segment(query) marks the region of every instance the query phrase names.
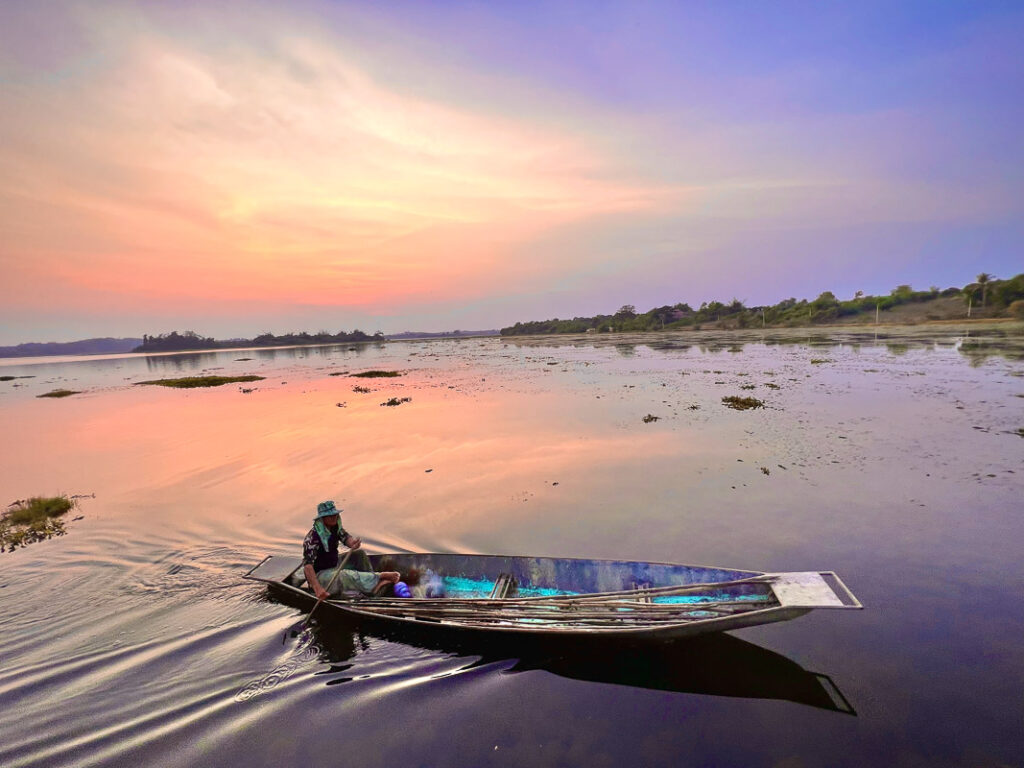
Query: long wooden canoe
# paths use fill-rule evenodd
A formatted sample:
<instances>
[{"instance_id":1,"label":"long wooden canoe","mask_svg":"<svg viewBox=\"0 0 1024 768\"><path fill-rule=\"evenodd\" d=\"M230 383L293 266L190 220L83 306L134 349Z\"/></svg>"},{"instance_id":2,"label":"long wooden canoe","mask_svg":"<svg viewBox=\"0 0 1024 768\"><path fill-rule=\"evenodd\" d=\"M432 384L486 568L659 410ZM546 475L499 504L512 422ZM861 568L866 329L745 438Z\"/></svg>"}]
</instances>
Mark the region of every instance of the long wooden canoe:
<instances>
[{"instance_id":1,"label":"long wooden canoe","mask_svg":"<svg viewBox=\"0 0 1024 768\"><path fill-rule=\"evenodd\" d=\"M675 638L790 620L816 609L862 609L862 605L836 574L830 571L772 573L666 563L510 556L414 553L371 555L374 571L394 570L413 577L413 598L369 597L352 594L325 601L324 605L356 618L381 621L394 626L411 625L463 632L633 638ZM298 558L268 556L243 577L312 600Z\"/></svg>"}]
</instances>

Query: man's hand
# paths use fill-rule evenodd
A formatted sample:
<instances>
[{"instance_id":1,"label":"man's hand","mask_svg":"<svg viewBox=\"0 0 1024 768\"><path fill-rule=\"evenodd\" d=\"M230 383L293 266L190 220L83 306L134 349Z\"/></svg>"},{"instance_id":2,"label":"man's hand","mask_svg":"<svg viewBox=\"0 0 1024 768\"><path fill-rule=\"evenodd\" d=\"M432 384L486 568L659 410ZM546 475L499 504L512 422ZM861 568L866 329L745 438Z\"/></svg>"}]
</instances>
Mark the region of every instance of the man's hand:
<instances>
[{"instance_id":1,"label":"man's hand","mask_svg":"<svg viewBox=\"0 0 1024 768\"><path fill-rule=\"evenodd\" d=\"M318 600L324 600L329 597L329 593L321 586L317 584L316 596Z\"/></svg>"},{"instance_id":2,"label":"man's hand","mask_svg":"<svg viewBox=\"0 0 1024 768\"><path fill-rule=\"evenodd\" d=\"M350 535L347 542L348 549L354 550L359 549L361 545L361 539L352 535Z\"/></svg>"}]
</instances>

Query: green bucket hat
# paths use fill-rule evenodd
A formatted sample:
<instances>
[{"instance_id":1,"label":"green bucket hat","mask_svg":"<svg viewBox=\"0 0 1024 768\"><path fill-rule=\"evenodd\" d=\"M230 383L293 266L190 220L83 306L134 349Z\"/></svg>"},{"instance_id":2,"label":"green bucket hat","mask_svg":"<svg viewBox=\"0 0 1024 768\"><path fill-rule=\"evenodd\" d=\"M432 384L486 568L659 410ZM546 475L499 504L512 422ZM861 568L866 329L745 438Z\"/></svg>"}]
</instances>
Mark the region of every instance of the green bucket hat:
<instances>
[{"instance_id":1,"label":"green bucket hat","mask_svg":"<svg viewBox=\"0 0 1024 768\"><path fill-rule=\"evenodd\" d=\"M318 504L316 518L314 519L318 519L329 516L340 514L341 510L337 509L333 500L328 500Z\"/></svg>"}]
</instances>

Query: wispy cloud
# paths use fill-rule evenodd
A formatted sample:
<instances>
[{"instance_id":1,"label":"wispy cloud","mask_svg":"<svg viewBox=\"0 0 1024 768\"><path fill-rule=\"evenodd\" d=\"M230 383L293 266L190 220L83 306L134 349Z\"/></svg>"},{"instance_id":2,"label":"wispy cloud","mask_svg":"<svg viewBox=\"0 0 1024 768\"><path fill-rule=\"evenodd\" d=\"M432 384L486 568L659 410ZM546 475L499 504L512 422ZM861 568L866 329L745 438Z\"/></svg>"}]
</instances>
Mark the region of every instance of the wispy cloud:
<instances>
[{"instance_id":1,"label":"wispy cloud","mask_svg":"<svg viewBox=\"0 0 1024 768\"><path fill-rule=\"evenodd\" d=\"M75 289L122 293L127 303L188 297L383 306L424 291L449 293L437 275L456 277L455 284L491 282L501 253L545 230L569 221L655 206L667 193L656 185L602 180L605 160L588 147L585 138L389 90L346 57L343 43L309 29L279 33L270 50L225 31L225 48L212 52L176 29L156 32L143 24L124 27L92 12L87 22L96 48L103 44L109 62L98 72L16 87L6 101L12 117L4 127L1 191L9 240L5 267L27 281L47 277ZM17 304L25 295L10 282L5 301ZM199 9L191 22L211 20ZM216 23L231 22L214 12Z\"/></svg>"}]
</instances>

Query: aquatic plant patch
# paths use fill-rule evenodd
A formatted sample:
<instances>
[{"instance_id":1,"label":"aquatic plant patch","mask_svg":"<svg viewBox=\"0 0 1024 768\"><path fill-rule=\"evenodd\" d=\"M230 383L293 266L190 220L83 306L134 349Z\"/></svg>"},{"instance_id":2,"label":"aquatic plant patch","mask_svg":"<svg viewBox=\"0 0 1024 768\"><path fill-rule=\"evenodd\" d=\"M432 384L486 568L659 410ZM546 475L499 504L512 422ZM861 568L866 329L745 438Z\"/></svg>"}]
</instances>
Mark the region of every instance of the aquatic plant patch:
<instances>
[{"instance_id":1,"label":"aquatic plant patch","mask_svg":"<svg viewBox=\"0 0 1024 768\"><path fill-rule=\"evenodd\" d=\"M645 423L649 423L654 422L661 418L652 414L648 414L641 420Z\"/></svg>"},{"instance_id":2,"label":"aquatic plant patch","mask_svg":"<svg viewBox=\"0 0 1024 768\"><path fill-rule=\"evenodd\" d=\"M66 530L64 521L60 519L75 506L75 502L64 496L55 497L35 497L14 502L0 518L0 552L12 551L16 548L64 534Z\"/></svg>"},{"instance_id":3,"label":"aquatic plant patch","mask_svg":"<svg viewBox=\"0 0 1024 768\"><path fill-rule=\"evenodd\" d=\"M382 406L391 407L400 405L404 403L411 402L412 397L403 397L401 398L393 397L388 400L379 404Z\"/></svg>"},{"instance_id":4,"label":"aquatic plant patch","mask_svg":"<svg viewBox=\"0 0 1024 768\"><path fill-rule=\"evenodd\" d=\"M12 381L12 380L29 378L33 378L36 376L32 375L15 376L11 375L0 376L0 382Z\"/></svg>"},{"instance_id":5,"label":"aquatic plant patch","mask_svg":"<svg viewBox=\"0 0 1024 768\"><path fill-rule=\"evenodd\" d=\"M764 402L756 398L750 397L730 396L722 397L722 401L727 407L739 410L744 410L760 408L764 407Z\"/></svg>"},{"instance_id":6,"label":"aquatic plant patch","mask_svg":"<svg viewBox=\"0 0 1024 768\"><path fill-rule=\"evenodd\" d=\"M402 373L398 371L372 370L363 372L351 374L350 375L354 377L369 378L398 377L402 375Z\"/></svg>"},{"instance_id":7,"label":"aquatic plant patch","mask_svg":"<svg viewBox=\"0 0 1024 768\"><path fill-rule=\"evenodd\" d=\"M162 379L137 382L134 385L155 385L176 388L192 388L221 386L228 383L262 381L265 377L254 375L246 375L244 376L200 376L171 379Z\"/></svg>"},{"instance_id":8,"label":"aquatic plant patch","mask_svg":"<svg viewBox=\"0 0 1024 768\"><path fill-rule=\"evenodd\" d=\"M43 394L37 395L37 398L62 398L81 393L77 391L65 389L57 389Z\"/></svg>"}]
</instances>

